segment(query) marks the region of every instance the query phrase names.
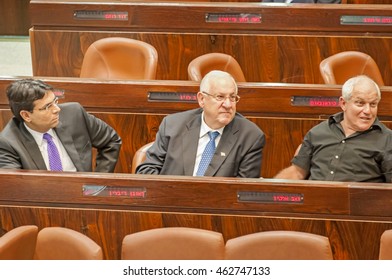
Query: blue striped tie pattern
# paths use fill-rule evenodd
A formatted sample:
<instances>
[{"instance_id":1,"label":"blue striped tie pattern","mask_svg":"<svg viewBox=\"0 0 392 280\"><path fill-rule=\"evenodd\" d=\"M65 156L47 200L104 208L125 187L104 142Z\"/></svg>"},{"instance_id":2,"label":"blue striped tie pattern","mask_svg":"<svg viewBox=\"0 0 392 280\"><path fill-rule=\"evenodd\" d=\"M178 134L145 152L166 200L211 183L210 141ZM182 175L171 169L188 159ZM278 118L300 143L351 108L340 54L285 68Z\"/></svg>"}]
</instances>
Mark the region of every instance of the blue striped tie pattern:
<instances>
[{"instance_id":1,"label":"blue striped tie pattern","mask_svg":"<svg viewBox=\"0 0 392 280\"><path fill-rule=\"evenodd\" d=\"M220 134L218 131L211 131L207 133L209 134L210 139L206 146L204 151L203 152L199 166L197 171L196 176L204 176L206 169L207 171L208 166L210 163L215 152L216 147L215 146L215 141L216 137Z\"/></svg>"},{"instance_id":2,"label":"blue striped tie pattern","mask_svg":"<svg viewBox=\"0 0 392 280\"><path fill-rule=\"evenodd\" d=\"M53 171L62 171L63 169L60 156L57 148L55 144L52 139L52 137L50 134L46 133L44 133L43 137L47 142L47 151L48 153L50 170Z\"/></svg>"}]
</instances>

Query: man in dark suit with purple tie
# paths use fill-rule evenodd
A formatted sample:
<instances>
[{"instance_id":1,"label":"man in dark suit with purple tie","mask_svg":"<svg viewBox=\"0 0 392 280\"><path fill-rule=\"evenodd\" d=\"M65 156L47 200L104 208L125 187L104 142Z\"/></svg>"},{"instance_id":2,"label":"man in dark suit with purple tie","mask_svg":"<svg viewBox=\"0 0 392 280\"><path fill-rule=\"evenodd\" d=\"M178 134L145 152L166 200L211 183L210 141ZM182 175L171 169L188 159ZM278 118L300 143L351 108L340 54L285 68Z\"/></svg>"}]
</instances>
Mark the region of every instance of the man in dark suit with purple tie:
<instances>
[{"instance_id":1,"label":"man in dark suit with purple tie","mask_svg":"<svg viewBox=\"0 0 392 280\"><path fill-rule=\"evenodd\" d=\"M79 103L71 102L58 104L58 97L54 88L40 80L25 79L16 81L9 85L6 91L11 110L14 115L0 134L0 168L17 169L44 170L113 172L117 162L121 145L121 139L112 127L94 116L86 112ZM95 161L96 165L92 166L92 148L96 148L97 154ZM57 161L59 157L61 162L52 163L53 157Z\"/></svg>"}]
</instances>

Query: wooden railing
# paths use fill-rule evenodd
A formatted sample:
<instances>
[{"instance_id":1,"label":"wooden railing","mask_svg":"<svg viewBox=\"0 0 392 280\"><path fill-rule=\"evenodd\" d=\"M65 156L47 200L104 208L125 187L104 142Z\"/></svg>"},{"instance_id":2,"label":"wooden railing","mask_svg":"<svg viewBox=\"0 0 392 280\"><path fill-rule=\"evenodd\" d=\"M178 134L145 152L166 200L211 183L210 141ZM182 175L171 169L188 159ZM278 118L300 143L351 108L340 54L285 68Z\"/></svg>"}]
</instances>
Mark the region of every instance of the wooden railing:
<instances>
[{"instance_id":1,"label":"wooden railing","mask_svg":"<svg viewBox=\"0 0 392 280\"><path fill-rule=\"evenodd\" d=\"M22 171L0 170L0 228L6 231L18 226L28 224L36 224L40 228L52 226L61 226L71 228L86 234L102 247L106 259L120 259L121 240L127 234L153 228L182 226L207 229L221 232L226 240L254 232L276 230L293 230L323 235L330 238L334 259L378 259L380 235L386 230L392 228L392 209L390 203L392 197L391 184L368 184L331 182L220 178L200 178L177 176L77 173L52 173L48 171Z\"/></svg>"}]
</instances>

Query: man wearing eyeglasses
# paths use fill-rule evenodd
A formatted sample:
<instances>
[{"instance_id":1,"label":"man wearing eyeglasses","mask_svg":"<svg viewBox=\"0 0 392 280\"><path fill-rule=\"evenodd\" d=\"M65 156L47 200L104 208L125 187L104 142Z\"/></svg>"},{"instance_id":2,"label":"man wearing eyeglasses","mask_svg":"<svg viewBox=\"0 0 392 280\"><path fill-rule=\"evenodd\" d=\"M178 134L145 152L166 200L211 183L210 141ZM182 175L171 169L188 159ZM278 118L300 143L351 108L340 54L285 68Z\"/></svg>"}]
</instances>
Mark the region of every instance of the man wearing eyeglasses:
<instances>
[{"instance_id":1,"label":"man wearing eyeglasses","mask_svg":"<svg viewBox=\"0 0 392 280\"><path fill-rule=\"evenodd\" d=\"M39 80L23 79L11 83L7 88L6 92L11 110L14 115L0 134L0 168L61 171L104 172L113 172L117 162L121 145L121 139L112 127L101 120L86 112L80 104L73 102L58 104L58 92L51 86ZM92 148L97 148L96 164L95 168L92 167Z\"/></svg>"},{"instance_id":2,"label":"man wearing eyeglasses","mask_svg":"<svg viewBox=\"0 0 392 280\"><path fill-rule=\"evenodd\" d=\"M265 136L259 127L236 112L236 105L239 100L237 84L231 75L225 72L216 70L208 73L201 82L197 98L200 108L170 115L164 118L160 126L154 143L147 152L145 162L139 165L135 172L139 174L152 174L198 176L242 177L255 178L260 177L262 157L262 152L265 142Z\"/></svg>"}]
</instances>

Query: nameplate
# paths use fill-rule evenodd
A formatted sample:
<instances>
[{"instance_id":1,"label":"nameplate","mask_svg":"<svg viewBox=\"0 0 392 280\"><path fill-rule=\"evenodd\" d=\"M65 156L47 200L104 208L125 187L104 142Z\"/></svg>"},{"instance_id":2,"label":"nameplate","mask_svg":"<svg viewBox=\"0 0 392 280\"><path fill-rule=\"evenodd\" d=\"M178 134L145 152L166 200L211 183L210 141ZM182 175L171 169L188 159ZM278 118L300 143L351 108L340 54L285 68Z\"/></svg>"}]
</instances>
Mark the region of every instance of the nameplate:
<instances>
[{"instance_id":1,"label":"nameplate","mask_svg":"<svg viewBox=\"0 0 392 280\"><path fill-rule=\"evenodd\" d=\"M82 190L83 196L107 197L111 197L134 198L146 198L146 189L143 187L132 187L114 186L92 185L83 185Z\"/></svg>"},{"instance_id":2,"label":"nameplate","mask_svg":"<svg viewBox=\"0 0 392 280\"><path fill-rule=\"evenodd\" d=\"M345 15L340 17L340 23L343 25L392 25L392 16L351 16Z\"/></svg>"},{"instance_id":3,"label":"nameplate","mask_svg":"<svg viewBox=\"0 0 392 280\"><path fill-rule=\"evenodd\" d=\"M150 92L152 91L148 92L148 101L172 102L182 102L193 103L197 103L197 95L196 93L184 92Z\"/></svg>"},{"instance_id":4,"label":"nameplate","mask_svg":"<svg viewBox=\"0 0 392 280\"><path fill-rule=\"evenodd\" d=\"M294 106L298 106L317 107L339 107L339 97L327 97L307 96L292 96L291 99L291 105Z\"/></svg>"},{"instance_id":5,"label":"nameplate","mask_svg":"<svg viewBox=\"0 0 392 280\"><path fill-rule=\"evenodd\" d=\"M300 193L290 193L268 192L246 191L241 191L237 192L237 198L238 202L243 202L266 203L284 203L303 204L304 200L304 195Z\"/></svg>"},{"instance_id":6,"label":"nameplate","mask_svg":"<svg viewBox=\"0 0 392 280\"><path fill-rule=\"evenodd\" d=\"M246 24L257 24L262 22L262 19L261 14L247 13L207 13L205 16L205 22L210 23L227 23Z\"/></svg>"},{"instance_id":7,"label":"nameplate","mask_svg":"<svg viewBox=\"0 0 392 280\"><path fill-rule=\"evenodd\" d=\"M81 20L100 20L113 21L111 20L118 21L127 21L128 19L128 12L126 11L112 11L92 10L76 10L73 15L74 19Z\"/></svg>"}]
</instances>

